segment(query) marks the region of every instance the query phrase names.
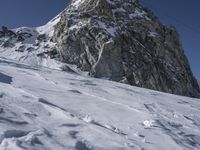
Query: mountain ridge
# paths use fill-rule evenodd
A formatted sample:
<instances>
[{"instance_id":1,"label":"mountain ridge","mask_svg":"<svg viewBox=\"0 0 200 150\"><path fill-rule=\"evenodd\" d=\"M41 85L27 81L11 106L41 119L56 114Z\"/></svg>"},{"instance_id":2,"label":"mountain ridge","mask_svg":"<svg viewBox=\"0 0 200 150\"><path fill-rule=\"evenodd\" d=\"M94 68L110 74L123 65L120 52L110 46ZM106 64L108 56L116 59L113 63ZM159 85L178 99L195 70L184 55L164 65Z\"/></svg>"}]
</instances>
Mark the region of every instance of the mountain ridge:
<instances>
[{"instance_id":1,"label":"mountain ridge","mask_svg":"<svg viewBox=\"0 0 200 150\"><path fill-rule=\"evenodd\" d=\"M149 15L149 11L145 9L134 0L73 0L71 5L60 14L43 26L31 28L25 27L10 29L4 26L0 32L0 150L124 150L200 150L200 99L188 97L197 94L198 90L188 89L191 83L187 83L192 75L187 59L178 53L183 53L175 28L170 28L160 25L156 17ZM121 80L120 71L122 74L133 67L131 74L134 78L130 78L137 84L145 82L144 78L138 78L137 72L143 72L147 77L147 83L152 80L149 76L156 65L160 71L157 75L169 78L173 77L182 77L173 79L184 81L178 86L183 86L188 84L188 88L182 87L179 92L186 90L185 94L174 92L165 93L145 88L128 85L126 78L118 82L109 80ZM161 44L156 58L152 57L156 48L146 48L152 45ZM165 84L171 84L176 88L177 80L176 83L166 82ZM157 30L153 29L157 21ZM121 71L128 63L126 70ZM101 8L109 9L109 11L103 10ZM163 43L167 46L163 49ZM66 43L68 49L64 49ZM153 81L150 85L156 85ZM133 18L131 23L129 17ZM132 13L127 13L127 9ZM112 16L113 12L117 16ZM121 64L121 60L126 61ZM163 70L163 66L168 67ZM161 53L164 57L160 58ZM175 94L187 95L180 96ZM81 7L79 12L80 3Z\"/></svg>"},{"instance_id":2,"label":"mountain ridge","mask_svg":"<svg viewBox=\"0 0 200 150\"><path fill-rule=\"evenodd\" d=\"M98 1L100 0L90 0L86 1L71 1L71 3L61 16L61 20L56 26L53 38L56 43L58 43L58 48L61 55L61 60L68 63L77 65L81 70L88 71L91 76L98 77L125 83L136 86L143 87L166 92L171 93L189 96L199 97L199 88L190 68L188 61L185 55L179 39L179 35L173 27L164 26L152 12L139 4L139 1L128 1L114 0L110 1L106 0Z\"/></svg>"}]
</instances>

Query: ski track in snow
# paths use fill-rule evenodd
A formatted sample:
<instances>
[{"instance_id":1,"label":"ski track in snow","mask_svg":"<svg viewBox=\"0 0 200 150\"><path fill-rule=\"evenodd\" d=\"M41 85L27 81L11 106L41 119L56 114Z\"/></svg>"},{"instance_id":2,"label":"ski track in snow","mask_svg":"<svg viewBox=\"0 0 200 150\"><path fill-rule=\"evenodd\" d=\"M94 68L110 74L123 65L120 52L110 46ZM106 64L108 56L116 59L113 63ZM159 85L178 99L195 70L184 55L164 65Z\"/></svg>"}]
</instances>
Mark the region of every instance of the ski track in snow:
<instances>
[{"instance_id":1,"label":"ski track in snow","mask_svg":"<svg viewBox=\"0 0 200 150\"><path fill-rule=\"evenodd\" d=\"M119 150L123 149L146 150L180 150L192 150L200 150L200 100L168 94L121 84L104 80L77 75L41 67L35 67L0 58L0 150L22 150L26 149L35 150L67 150L65 149L74 150Z\"/></svg>"}]
</instances>

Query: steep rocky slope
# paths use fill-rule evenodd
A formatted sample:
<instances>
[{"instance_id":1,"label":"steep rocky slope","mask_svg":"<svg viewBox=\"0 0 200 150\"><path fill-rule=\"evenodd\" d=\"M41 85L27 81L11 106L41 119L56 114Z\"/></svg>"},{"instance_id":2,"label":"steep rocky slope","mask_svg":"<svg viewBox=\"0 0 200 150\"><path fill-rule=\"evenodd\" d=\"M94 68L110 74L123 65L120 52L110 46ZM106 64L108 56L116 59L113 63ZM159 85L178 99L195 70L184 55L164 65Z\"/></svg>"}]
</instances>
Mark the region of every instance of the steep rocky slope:
<instances>
[{"instance_id":1,"label":"steep rocky slope","mask_svg":"<svg viewBox=\"0 0 200 150\"><path fill-rule=\"evenodd\" d=\"M77 0L72 0L70 5L68 7L62 14L59 22L56 27L53 39L58 45L58 49L64 62L76 65L83 70L90 72L90 76L112 80L138 86L171 93L195 97L199 96L199 88L197 82L192 73L189 64L179 40L179 35L173 27L165 27L152 12L141 6L137 0L85 0L81 1Z\"/></svg>"}]
</instances>

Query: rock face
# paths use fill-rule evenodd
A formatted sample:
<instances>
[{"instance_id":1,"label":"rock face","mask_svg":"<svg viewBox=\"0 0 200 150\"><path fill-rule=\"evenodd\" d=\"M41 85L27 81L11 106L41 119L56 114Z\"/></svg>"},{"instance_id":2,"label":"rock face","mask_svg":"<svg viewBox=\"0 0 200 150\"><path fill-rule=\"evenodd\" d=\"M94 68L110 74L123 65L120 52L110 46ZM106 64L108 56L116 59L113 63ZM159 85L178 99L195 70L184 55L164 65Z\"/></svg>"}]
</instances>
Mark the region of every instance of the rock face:
<instances>
[{"instance_id":1,"label":"rock face","mask_svg":"<svg viewBox=\"0 0 200 150\"><path fill-rule=\"evenodd\" d=\"M89 72L91 76L99 78L104 78L137 86L166 92L176 94L195 97L199 97L200 90L196 80L191 71L189 64L179 40L179 36L174 27L167 27L160 23L159 19L149 10L139 4L138 0L72 0L71 3L61 16L60 22L56 25L53 40L58 44L58 48L62 61L68 63L77 65L81 70Z\"/></svg>"}]
</instances>

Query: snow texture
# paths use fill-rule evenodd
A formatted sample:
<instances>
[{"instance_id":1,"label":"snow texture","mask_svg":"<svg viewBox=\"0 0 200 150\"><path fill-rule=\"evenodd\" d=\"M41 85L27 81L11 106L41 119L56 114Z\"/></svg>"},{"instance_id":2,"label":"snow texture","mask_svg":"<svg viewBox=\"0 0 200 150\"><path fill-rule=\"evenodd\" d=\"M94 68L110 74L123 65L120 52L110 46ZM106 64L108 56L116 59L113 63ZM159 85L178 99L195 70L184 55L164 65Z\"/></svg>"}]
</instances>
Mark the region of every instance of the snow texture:
<instances>
[{"instance_id":1,"label":"snow texture","mask_svg":"<svg viewBox=\"0 0 200 150\"><path fill-rule=\"evenodd\" d=\"M15 60L21 63L25 63L30 65L33 66L40 66L49 67L49 68L61 70L64 64L60 62L55 59L51 59L48 55L44 55L50 50L52 50L56 48L56 44L52 42L51 43L51 38L53 35L54 30L54 26L59 22L60 18L60 14L43 26L30 28L28 27L22 27L15 29L13 29L14 32L19 33L25 33L30 35L23 41L17 41L16 39L8 37L4 38L6 37L0 38L0 57L4 57L5 58ZM38 37L43 34L45 38L44 41L38 41ZM2 46L1 42L8 42L10 46L4 47ZM37 56L42 55L39 57Z\"/></svg>"},{"instance_id":2,"label":"snow texture","mask_svg":"<svg viewBox=\"0 0 200 150\"><path fill-rule=\"evenodd\" d=\"M12 45L5 48L1 46L1 42L5 42L8 38L0 38L0 150L22 150L26 149L31 150L132 150L196 150L200 150L200 100L163 93L113 82L100 79L96 79L85 76L87 73L82 72L72 65L68 65L74 73L69 73L60 71L64 64L53 59L46 55L38 58L38 55L44 53L48 49L52 49L57 46L50 40L54 31L54 27L60 19L60 14L52 20L44 26L33 28L24 27L12 30L16 32L22 32L29 33L33 36L26 38L24 42L12 40L8 42ZM116 33L115 28L100 21L96 24L114 37ZM146 13L137 10L129 17L144 17ZM76 9L84 2L79 0L74 0L72 4ZM69 28L72 30L84 26L87 22L82 22ZM37 37L43 34L47 36L45 42L38 41ZM156 38L158 34L152 31L148 35ZM121 11L126 11L122 9L117 9L112 12ZM110 4L113 0L108 0Z\"/></svg>"},{"instance_id":3,"label":"snow texture","mask_svg":"<svg viewBox=\"0 0 200 150\"><path fill-rule=\"evenodd\" d=\"M122 149L127 150L186 150L200 150L200 103L199 99L195 99L173 95L163 93L104 80L87 77L37 66L38 67L18 63L1 57L0 62L0 150L80 150L118 150Z\"/></svg>"},{"instance_id":4,"label":"snow texture","mask_svg":"<svg viewBox=\"0 0 200 150\"><path fill-rule=\"evenodd\" d=\"M158 35L158 33L156 32L149 32L149 35L147 36L152 37L157 37Z\"/></svg>"},{"instance_id":5,"label":"snow texture","mask_svg":"<svg viewBox=\"0 0 200 150\"><path fill-rule=\"evenodd\" d=\"M83 4L85 0L73 0L71 4L73 6L76 8L77 8L82 4Z\"/></svg>"}]
</instances>

